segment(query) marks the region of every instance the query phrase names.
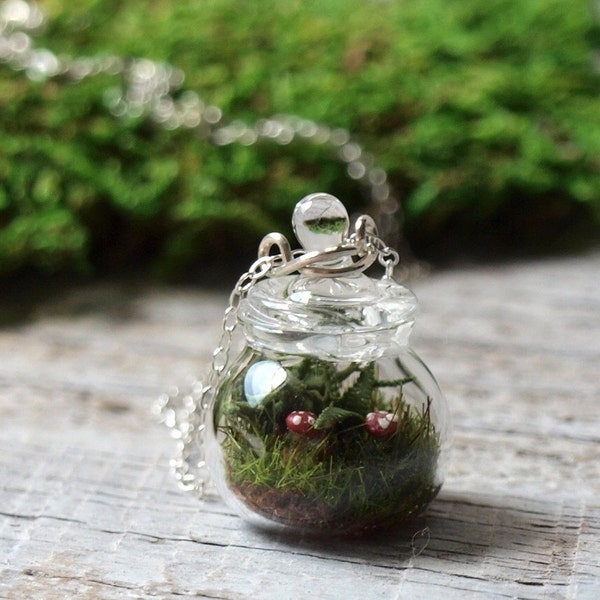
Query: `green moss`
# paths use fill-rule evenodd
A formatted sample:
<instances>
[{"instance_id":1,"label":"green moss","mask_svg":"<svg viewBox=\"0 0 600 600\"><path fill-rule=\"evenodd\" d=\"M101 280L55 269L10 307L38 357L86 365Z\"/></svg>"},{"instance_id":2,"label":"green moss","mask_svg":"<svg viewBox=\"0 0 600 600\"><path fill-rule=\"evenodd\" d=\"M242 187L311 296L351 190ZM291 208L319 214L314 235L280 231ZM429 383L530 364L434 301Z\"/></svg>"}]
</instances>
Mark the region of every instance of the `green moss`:
<instances>
[{"instance_id":1,"label":"green moss","mask_svg":"<svg viewBox=\"0 0 600 600\"><path fill-rule=\"evenodd\" d=\"M349 130L385 167L406 211L404 228L417 253L425 256L438 245L459 250L495 244L507 250L517 243L548 252L563 240L597 238L600 227L600 78L591 59L600 46L600 31L587 0L533 0L526 2L478 0L376 3L335 0L300 2L263 1L260 6L224 0L207 3L183 3L171 0L116 3L111 0L82 0L76 4L53 0L43 4L50 14L48 27L35 43L59 54L138 56L171 63L186 72L185 88L197 91L207 104L221 105L227 121L238 119L251 123L275 113L290 113ZM112 270L147 264L175 277L196 265L233 259L229 247L254 248L266 230L289 230L289 216L297 200L309 192L328 191L341 197L351 211L365 210L363 192L348 180L337 158L319 146L259 144L250 148L215 148L186 131L164 132L141 119L113 119L104 103L107 91L121 84L107 75L74 85L61 81L34 82L0 64L0 277L25 269L49 271Z\"/></svg>"},{"instance_id":2,"label":"green moss","mask_svg":"<svg viewBox=\"0 0 600 600\"><path fill-rule=\"evenodd\" d=\"M319 218L317 219L305 220L304 223L311 232L316 233L340 233L344 232L347 226L347 220L344 218Z\"/></svg>"},{"instance_id":3,"label":"green moss","mask_svg":"<svg viewBox=\"0 0 600 600\"><path fill-rule=\"evenodd\" d=\"M244 394L244 377L247 369L223 386L217 400L216 427L222 436L222 451L230 487L255 512L271 520L294 527L315 530L329 529L347 532L361 532L385 524L398 524L420 513L438 492L437 465L439 453L439 436L431 421L430 400L421 408L409 405L404 397L403 386L412 380L382 381L377 379L375 362L361 366L354 364L338 372L334 364L312 359L306 359L288 369L286 383L271 393L256 407L249 405ZM397 420L397 428L389 437L377 438L370 434L365 425L366 414L376 410L393 411ZM295 410L309 410L318 416L314 428L320 435L304 436L288 431L285 425L286 415ZM381 394L382 387L394 389L392 396Z\"/></svg>"}]
</instances>

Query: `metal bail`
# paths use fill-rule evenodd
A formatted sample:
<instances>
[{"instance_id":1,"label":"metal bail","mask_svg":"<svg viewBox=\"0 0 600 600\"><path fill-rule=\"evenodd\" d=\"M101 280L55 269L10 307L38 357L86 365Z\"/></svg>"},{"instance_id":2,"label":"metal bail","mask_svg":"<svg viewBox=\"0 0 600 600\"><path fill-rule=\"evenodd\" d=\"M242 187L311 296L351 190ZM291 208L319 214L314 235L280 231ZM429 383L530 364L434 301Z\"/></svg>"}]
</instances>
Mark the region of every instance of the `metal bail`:
<instances>
[{"instance_id":1,"label":"metal bail","mask_svg":"<svg viewBox=\"0 0 600 600\"><path fill-rule=\"evenodd\" d=\"M292 223L296 236L303 246L303 250L291 251L289 242L281 233L273 232L264 237L259 246L258 257L263 258L269 256L274 246L279 250L278 259L282 262L270 270L269 276L282 276L298 272L306 275L318 277L336 277L364 271L377 259L377 252L371 241L377 238L377 228L373 219L367 215L360 216L356 221L352 235L348 235L349 220L345 207L337 198L328 194L319 193L309 195L296 204Z\"/></svg>"}]
</instances>

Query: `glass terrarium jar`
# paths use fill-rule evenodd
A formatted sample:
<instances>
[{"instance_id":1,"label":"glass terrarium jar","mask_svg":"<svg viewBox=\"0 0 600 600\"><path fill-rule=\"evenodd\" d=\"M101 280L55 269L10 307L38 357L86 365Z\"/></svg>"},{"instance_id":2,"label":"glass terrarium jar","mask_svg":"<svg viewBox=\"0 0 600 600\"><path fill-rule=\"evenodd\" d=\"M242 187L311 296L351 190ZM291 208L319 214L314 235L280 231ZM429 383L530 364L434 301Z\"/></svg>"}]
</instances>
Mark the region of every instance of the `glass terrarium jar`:
<instances>
[{"instance_id":1,"label":"glass terrarium jar","mask_svg":"<svg viewBox=\"0 0 600 600\"><path fill-rule=\"evenodd\" d=\"M396 254L377 240L371 220L357 222L355 234L348 235L348 217L340 202L326 194L314 194L297 204L293 222L296 235L306 251L290 254L281 235L267 237L260 250L265 259L274 245L280 249L284 259L272 261L273 273L251 284L238 305L237 317L245 339L244 349L222 372L207 411L205 448L211 475L221 496L244 517L263 524L278 524L305 531L358 533L407 521L421 513L438 492L444 479L450 442L449 411L433 375L408 344L417 306L414 294L391 278L391 265L384 258ZM380 280L371 278L360 272L378 256L388 271Z\"/></svg>"}]
</instances>

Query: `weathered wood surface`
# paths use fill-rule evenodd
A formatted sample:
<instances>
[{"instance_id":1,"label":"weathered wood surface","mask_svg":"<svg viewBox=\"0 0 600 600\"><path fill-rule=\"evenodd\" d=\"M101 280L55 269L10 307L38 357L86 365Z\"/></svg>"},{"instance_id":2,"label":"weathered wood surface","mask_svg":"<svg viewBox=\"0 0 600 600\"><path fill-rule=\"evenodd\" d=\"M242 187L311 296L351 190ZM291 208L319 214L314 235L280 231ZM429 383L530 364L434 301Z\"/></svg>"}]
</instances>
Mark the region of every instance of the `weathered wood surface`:
<instances>
[{"instance_id":1,"label":"weathered wood surface","mask_svg":"<svg viewBox=\"0 0 600 600\"><path fill-rule=\"evenodd\" d=\"M270 535L246 527L217 498L200 505L192 495L178 490L167 470L174 443L150 415L151 402L168 385L205 370L217 335L226 293L191 290L152 290L105 284L72 289L41 302L28 316L0 330L0 597L13 599L104 598L213 598L426 599L503 598L596 600L600 595L600 252L584 256L441 272L412 283L422 305L413 344L436 373L454 412L455 446L450 472L443 492L411 532L358 541L309 541Z\"/></svg>"}]
</instances>

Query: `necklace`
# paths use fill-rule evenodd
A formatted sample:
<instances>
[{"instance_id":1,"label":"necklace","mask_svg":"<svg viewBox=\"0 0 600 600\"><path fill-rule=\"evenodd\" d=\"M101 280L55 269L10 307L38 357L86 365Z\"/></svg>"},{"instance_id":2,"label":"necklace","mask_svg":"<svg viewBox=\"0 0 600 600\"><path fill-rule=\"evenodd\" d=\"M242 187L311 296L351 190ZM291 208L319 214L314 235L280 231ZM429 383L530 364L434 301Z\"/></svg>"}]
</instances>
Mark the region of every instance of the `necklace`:
<instances>
[{"instance_id":1,"label":"necklace","mask_svg":"<svg viewBox=\"0 0 600 600\"><path fill-rule=\"evenodd\" d=\"M56 54L50 49L36 46L35 39L46 23L46 16L40 7L25 0L4 0L0 5L0 61L15 71L24 73L31 81L38 82L53 80L72 85L94 76L108 75L118 79L120 84L104 91L104 105L115 118L144 118L161 128L172 131L185 129L210 144L221 146L236 144L251 146L261 142L268 142L284 146L294 142L301 142L319 147L339 160L349 178L358 182L364 188L371 212L376 221L381 237L396 246L406 267L419 268L401 231L402 208L389 183L386 171L378 165L375 156L363 148L345 128L337 128L296 115L279 114L261 119L251 124L238 120L226 120L222 108L204 102L195 91L183 89L185 74L179 69L167 63L153 61L146 58L126 58L109 54L92 57L78 57Z\"/></svg>"},{"instance_id":2,"label":"necklace","mask_svg":"<svg viewBox=\"0 0 600 600\"><path fill-rule=\"evenodd\" d=\"M204 381L195 381L189 389L162 394L154 410L178 440L179 452L170 465L179 485L203 498L209 490L215 490L240 516L263 526L287 526L297 531L358 533L412 519L437 495L443 480L451 438L447 405L432 375L411 349L408 340L417 304L412 293L392 278L400 255L381 240L372 217L359 216L351 233L347 211L335 197L318 192L301 199L294 210L292 225L302 249L292 250L287 238L279 233L268 233L259 245L258 258L234 285L224 316L220 341L213 353L211 370ZM362 273L376 260L386 272L379 281ZM233 353L233 333L245 339L242 348Z\"/></svg>"}]
</instances>

